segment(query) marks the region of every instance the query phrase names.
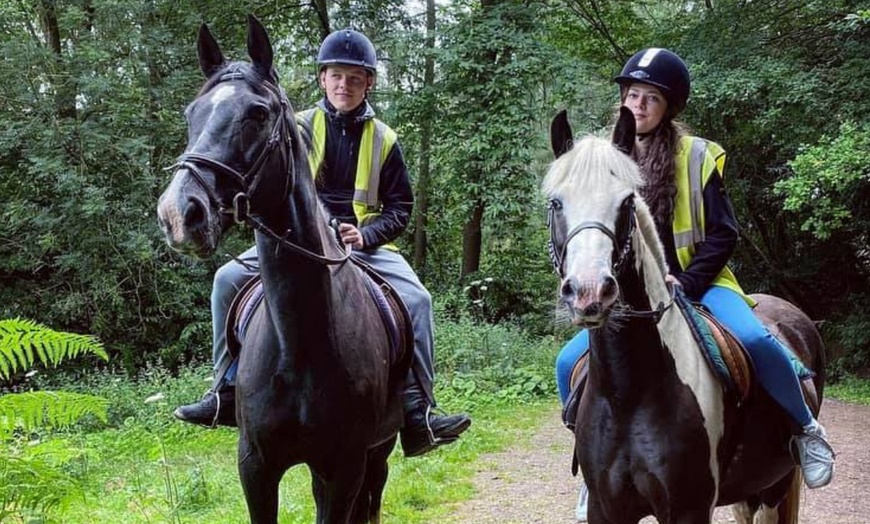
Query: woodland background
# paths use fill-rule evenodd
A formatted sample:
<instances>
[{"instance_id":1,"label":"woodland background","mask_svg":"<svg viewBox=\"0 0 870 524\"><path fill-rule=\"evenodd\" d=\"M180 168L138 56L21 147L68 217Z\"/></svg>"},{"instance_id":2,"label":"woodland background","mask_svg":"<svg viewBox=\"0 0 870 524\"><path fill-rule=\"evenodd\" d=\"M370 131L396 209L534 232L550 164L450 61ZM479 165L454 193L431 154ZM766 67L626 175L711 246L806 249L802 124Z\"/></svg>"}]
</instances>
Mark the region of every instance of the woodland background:
<instances>
[{"instance_id":1,"label":"woodland background","mask_svg":"<svg viewBox=\"0 0 870 524\"><path fill-rule=\"evenodd\" d=\"M162 240L154 218L157 198L171 176L164 170L185 147L184 111L202 82L194 48L199 24L207 22L230 58L244 59L245 14L253 13L264 23L276 45L282 82L296 108L306 108L318 99L314 59L320 41L331 31L351 25L371 36L381 58L378 84L372 99L380 117L398 131L416 190L415 217L401 247L447 314L469 313L482 323L514 323L530 335L553 335L556 280L546 253L545 203L537 188L550 158L547 130L551 116L565 107L579 132L606 132L618 97L612 79L628 56L647 46L669 47L687 59L694 87L684 119L699 135L720 142L729 152L725 180L742 225L742 238L733 265L746 290L772 292L795 302L823 325L834 375L866 369L870 361L870 252L868 248L870 205L870 2L840 0L700 1L511 0L393 1L0 0L0 318L29 318L58 329L93 334L104 343L112 365L132 374L153 365L171 371L210 354L209 296L213 271L226 260L225 254L197 264L170 252ZM249 231L240 231L223 253L240 252L252 239Z\"/></svg>"}]
</instances>

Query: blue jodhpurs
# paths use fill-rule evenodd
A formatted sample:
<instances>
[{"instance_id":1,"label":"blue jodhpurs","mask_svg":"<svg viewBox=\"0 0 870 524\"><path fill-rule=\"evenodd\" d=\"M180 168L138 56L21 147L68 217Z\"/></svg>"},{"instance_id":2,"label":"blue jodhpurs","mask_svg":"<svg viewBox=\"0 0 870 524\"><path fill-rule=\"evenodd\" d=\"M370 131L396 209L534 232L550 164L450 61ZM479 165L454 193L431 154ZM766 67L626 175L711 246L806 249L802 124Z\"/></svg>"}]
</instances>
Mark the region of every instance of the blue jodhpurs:
<instances>
[{"instance_id":1,"label":"blue jodhpurs","mask_svg":"<svg viewBox=\"0 0 870 524\"><path fill-rule=\"evenodd\" d=\"M763 326L744 299L735 291L719 286L711 286L701 299L701 303L708 308L717 319L735 335L747 349L755 367L760 384L777 403L802 427L812 423L813 417L804 400L799 381L791 361L791 352ZM589 339L587 331L583 330L563 347L556 359L556 378L561 402L564 404L570 391L570 376L574 364L589 348Z\"/></svg>"}]
</instances>

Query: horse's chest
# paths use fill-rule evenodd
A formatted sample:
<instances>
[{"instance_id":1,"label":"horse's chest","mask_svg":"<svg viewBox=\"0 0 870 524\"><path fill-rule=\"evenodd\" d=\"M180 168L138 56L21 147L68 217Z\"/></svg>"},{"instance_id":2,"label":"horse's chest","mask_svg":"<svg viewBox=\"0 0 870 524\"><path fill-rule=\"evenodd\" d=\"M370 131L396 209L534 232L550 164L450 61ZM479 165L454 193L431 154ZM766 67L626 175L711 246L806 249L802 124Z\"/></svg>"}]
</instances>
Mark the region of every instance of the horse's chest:
<instances>
[{"instance_id":1,"label":"horse's chest","mask_svg":"<svg viewBox=\"0 0 870 524\"><path fill-rule=\"evenodd\" d=\"M603 400L596 402L591 402L584 417L586 421L578 431L578 447L581 463L586 462L612 473L631 474L650 471L654 472L676 467L690 468L697 463L703 464L709 461L710 454L709 437L703 423L703 416L698 408L663 405L659 403L641 403L632 410L616 410L609 402ZM668 460L678 456L694 458L689 462Z\"/></svg>"}]
</instances>

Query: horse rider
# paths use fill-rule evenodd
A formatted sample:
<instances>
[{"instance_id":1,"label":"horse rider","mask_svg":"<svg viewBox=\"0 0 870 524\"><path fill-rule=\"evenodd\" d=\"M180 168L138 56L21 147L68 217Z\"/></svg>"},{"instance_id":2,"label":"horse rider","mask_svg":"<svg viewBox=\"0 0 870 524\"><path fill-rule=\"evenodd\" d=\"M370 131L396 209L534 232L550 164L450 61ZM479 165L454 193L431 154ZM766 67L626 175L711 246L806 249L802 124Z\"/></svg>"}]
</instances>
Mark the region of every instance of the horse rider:
<instances>
[{"instance_id":1,"label":"horse rider","mask_svg":"<svg viewBox=\"0 0 870 524\"><path fill-rule=\"evenodd\" d=\"M703 305L738 338L751 355L761 386L792 418L801 430L794 438L797 445L800 465L808 488L816 488L828 485L833 475L834 454L826 439L826 433L805 403L790 351L768 331L753 313L754 301L745 294L727 264L738 241L738 227L723 181L725 152L718 144L688 135L688 128L675 119L685 107L690 93L690 78L687 66L679 56L667 49L651 48L640 51L630 58L614 81L619 85L621 104L633 112L637 129L636 145L632 154L646 182L640 192L653 214L670 270L666 280L681 287L688 298ZM556 370L558 388L563 404L568 397L571 371L576 361L588 351L588 334L584 329L568 342L557 357ZM691 214L690 177L701 177L703 220L693 229ZM576 516L585 522L586 510L586 487L582 485ZM699 148L704 162L697 163L701 173L691 173L689 155Z\"/></svg>"},{"instance_id":2,"label":"horse rider","mask_svg":"<svg viewBox=\"0 0 870 524\"><path fill-rule=\"evenodd\" d=\"M343 243L351 245L355 257L372 267L389 282L405 303L410 313L414 334L414 354L404 390L405 422L400 436L405 456L421 456L441 444L455 441L472 423L466 414L440 415L432 411L436 404L433 393L434 368L432 299L429 293L392 242L406 230L412 210L413 195L408 173L396 133L377 118L366 98L376 81L376 51L370 40L363 34L349 28L331 33L323 40L318 53L319 83L326 95L313 108L297 114L297 123L311 133L312 145L308 158L320 198L330 215L340 222L338 233ZM215 274L211 302L213 326L213 357L216 383L199 402L177 408L173 414L182 421L213 427L217 424L235 425L234 365L226 346L225 325L233 298L244 283L257 272L257 254L255 245L240 255L241 263L234 260L221 267ZM369 190L376 193L375 205L367 201Z\"/></svg>"}]
</instances>

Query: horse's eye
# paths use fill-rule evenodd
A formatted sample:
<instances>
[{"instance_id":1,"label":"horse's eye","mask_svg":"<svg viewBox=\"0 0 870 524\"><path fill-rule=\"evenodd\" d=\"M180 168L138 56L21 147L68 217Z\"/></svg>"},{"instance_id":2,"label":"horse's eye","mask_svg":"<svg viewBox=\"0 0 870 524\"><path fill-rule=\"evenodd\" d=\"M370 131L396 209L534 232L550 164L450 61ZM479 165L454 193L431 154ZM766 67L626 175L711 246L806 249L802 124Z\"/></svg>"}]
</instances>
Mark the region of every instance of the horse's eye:
<instances>
[{"instance_id":1,"label":"horse's eye","mask_svg":"<svg viewBox=\"0 0 870 524\"><path fill-rule=\"evenodd\" d=\"M252 106L248 113L248 118L253 121L260 123L264 122L268 119L269 113L267 108L263 106Z\"/></svg>"}]
</instances>

